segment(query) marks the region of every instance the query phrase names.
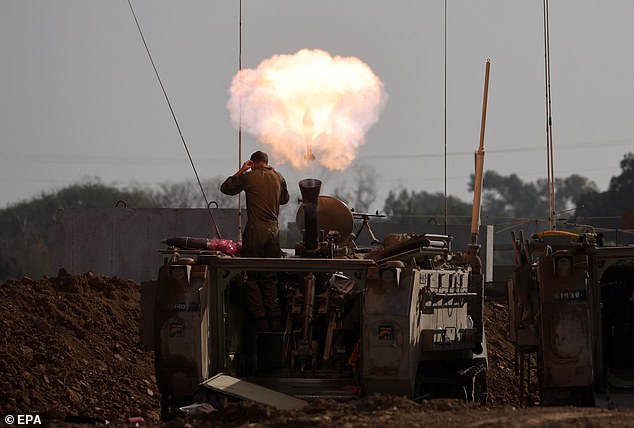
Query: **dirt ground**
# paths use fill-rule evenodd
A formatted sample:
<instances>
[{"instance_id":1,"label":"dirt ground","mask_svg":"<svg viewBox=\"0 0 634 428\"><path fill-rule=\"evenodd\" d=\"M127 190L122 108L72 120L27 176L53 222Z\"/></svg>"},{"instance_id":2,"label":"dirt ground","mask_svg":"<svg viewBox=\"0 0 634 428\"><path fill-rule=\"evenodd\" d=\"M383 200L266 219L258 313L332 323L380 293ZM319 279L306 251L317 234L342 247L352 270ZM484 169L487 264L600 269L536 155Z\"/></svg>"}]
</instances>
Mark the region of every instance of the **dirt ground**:
<instances>
[{"instance_id":1,"label":"dirt ground","mask_svg":"<svg viewBox=\"0 0 634 428\"><path fill-rule=\"evenodd\" d=\"M159 421L159 399L154 376L153 353L143 351L139 345L139 315L140 285L134 282L90 273L71 277L62 269L56 278L44 278L35 281L28 278L0 285L0 416L35 413L51 426L78 426L111 421L110 426L133 426L139 419L128 422L128 418L141 417L147 426L308 427L336 426L349 427L408 427L425 426L434 427L551 426L555 427L634 426L634 411L619 411L589 408L520 408L517 398L517 385L513 366L514 352L507 333L508 309L504 298L487 298L485 312L489 359L489 401L487 406L477 408L456 400L433 400L420 403L394 396L372 396L348 402L316 401L299 411L282 411L247 401L231 402L208 415L163 423Z\"/></svg>"},{"instance_id":2,"label":"dirt ground","mask_svg":"<svg viewBox=\"0 0 634 428\"><path fill-rule=\"evenodd\" d=\"M139 320L140 284L90 273L72 277L62 270L56 278L45 278L35 281L25 278L19 281L10 281L0 286L0 400L1 414L38 413L48 420L63 420L69 416L87 416L103 420L114 420L140 415L150 419L158 419L159 402L153 367L153 355L142 351L139 346Z\"/></svg>"}]
</instances>

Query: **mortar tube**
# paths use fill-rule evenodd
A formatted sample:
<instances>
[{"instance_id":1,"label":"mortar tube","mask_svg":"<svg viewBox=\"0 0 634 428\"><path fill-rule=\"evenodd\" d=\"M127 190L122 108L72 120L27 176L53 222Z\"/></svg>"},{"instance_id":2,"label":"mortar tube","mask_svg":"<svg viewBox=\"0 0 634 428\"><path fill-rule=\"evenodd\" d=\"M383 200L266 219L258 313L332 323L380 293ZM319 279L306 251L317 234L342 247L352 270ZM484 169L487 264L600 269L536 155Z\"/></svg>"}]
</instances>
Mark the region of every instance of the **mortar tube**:
<instances>
[{"instance_id":1,"label":"mortar tube","mask_svg":"<svg viewBox=\"0 0 634 428\"><path fill-rule=\"evenodd\" d=\"M303 179L298 183L302 197L302 203L304 210L304 242L307 250L312 251L319 249L318 238L318 224L317 213L319 196L321 181L317 179Z\"/></svg>"}]
</instances>

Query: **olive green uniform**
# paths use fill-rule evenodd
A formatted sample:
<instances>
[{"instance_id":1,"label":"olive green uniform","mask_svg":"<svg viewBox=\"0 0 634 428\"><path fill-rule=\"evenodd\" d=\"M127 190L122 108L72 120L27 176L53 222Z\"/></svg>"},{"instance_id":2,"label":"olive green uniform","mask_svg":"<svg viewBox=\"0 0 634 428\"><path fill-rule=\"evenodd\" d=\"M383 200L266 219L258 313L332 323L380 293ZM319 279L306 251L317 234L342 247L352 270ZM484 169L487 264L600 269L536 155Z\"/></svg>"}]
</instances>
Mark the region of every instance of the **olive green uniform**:
<instances>
[{"instance_id":1,"label":"olive green uniform","mask_svg":"<svg viewBox=\"0 0 634 428\"><path fill-rule=\"evenodd\" d=\"M235 195L245 190L248 218L243 237L243 242L241 255L248 257L264 257L277 258L281 256L278 226L278 217L280 205L287 204L289 197L286 183L282 175L270 166L260 166L242 174L228 177L221 186L221 192L230 195ZM246 285L247 303L249 311L254 319L262 319L268 317L278 323L281 316L281 311L278 301L277 283L275 274L269 274L249 272L249 280ZM255 281L259 278L259 284Z\"/></svg>"}]
</instances>

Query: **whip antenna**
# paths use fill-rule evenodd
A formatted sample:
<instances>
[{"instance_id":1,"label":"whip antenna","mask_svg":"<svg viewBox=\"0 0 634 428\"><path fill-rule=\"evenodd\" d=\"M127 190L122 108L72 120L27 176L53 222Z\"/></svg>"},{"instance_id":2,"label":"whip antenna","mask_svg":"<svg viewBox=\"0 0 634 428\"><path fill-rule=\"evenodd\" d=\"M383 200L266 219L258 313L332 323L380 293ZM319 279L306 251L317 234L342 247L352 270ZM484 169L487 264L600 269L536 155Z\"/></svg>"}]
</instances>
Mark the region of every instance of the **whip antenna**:
<instances>
[{"instance_id":1,"label":"whip antenna","mask_svg":"<svg viewBox=\"0 0 634 428\"><path fill-rule=\"evenodd\" d=\"M210 204L206 195L189 150L179 124L164 86L161 79L154 61L149 49L133 7L130 0L128 0L128 3L143 43L160 86L170 111L189 160L194 172L198 184L204 199L211 220L215 229L216 234L218 238L222 237L210 207Z\"/></svg>"},{"instance_id":2,"label":"whip antenna","mask_svg":"<svg viewBox=\"0 0 634 428\"><path fill-rule=\"evenodd\" d=\"M544 44L545 66L546 114L546 131L547 153L547 174L548 214L549 230L556 229L555 186L553 152L552 125L552 110L550 58L550 49L549 12L549 0L544 0L543 4L544 12Z\"/></svg>"},{"instance_id":3,"label":"whip antenna","mask_svg":"<svg viewBox=\"0 0 634 428\"><path fill-rule=\"evenodd\" d=\"M239 127L238 125L238 168L242 167L242 98L240 95ZM239 5L239 55L238 59L239 71L243 70L242 69L242 0L240 0ZM241 196L242 192L238 194L238 241L242 241L242 200Z\"/></svg>"},{"instance_id":4,"label":"whip antenna","mask_svg":"<svg viewBox=\"0 0 634 428\"><path fill-rule=\"evenodd\" d=\"M444 3L444 132L443 130L444 138L444 234L447 235L448 212L447 191L447 0L445 0Z\"/></svg>"}]
</instances>

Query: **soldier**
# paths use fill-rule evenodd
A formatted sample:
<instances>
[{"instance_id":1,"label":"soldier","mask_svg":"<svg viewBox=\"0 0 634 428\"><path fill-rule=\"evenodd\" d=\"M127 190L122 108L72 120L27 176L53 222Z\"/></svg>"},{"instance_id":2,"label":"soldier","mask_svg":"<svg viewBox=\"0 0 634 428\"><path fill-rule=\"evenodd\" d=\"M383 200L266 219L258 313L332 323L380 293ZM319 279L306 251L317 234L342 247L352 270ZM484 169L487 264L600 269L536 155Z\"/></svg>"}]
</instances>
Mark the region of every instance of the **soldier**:
<instances>
[{"instance_id":1,"label":"soldier","mask_svg":"<svg viewBox=\"0 0 634 428\"><path fill-rule=\"evenodd\" d=\"M245 190L248 219L245 228L241 255L247 257L263 257L276 258L281 257L282 253L280 246L278 226L278 217L280 205L287 204L289 196L285 180L281 174L268 164L268 155L261 151L256 151L251 156L234 175L227 178L221 186L221 191L228 195L235 195ZM247 308L255 322L254 327L256 331L281 331L281 310L278 298L276 273L248 272L248 278L246 285Z\"/></svg>"}]
</instances>

